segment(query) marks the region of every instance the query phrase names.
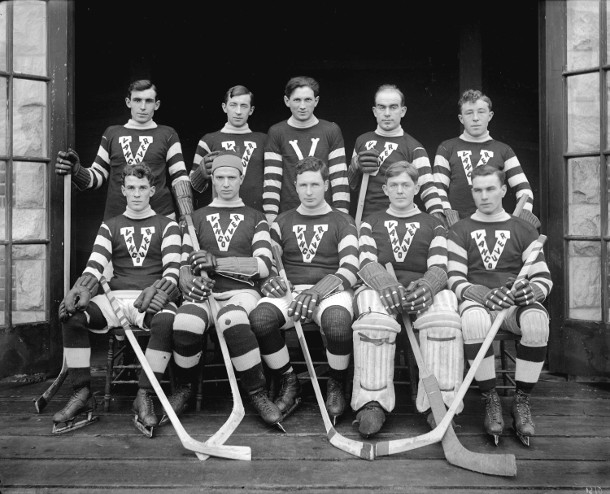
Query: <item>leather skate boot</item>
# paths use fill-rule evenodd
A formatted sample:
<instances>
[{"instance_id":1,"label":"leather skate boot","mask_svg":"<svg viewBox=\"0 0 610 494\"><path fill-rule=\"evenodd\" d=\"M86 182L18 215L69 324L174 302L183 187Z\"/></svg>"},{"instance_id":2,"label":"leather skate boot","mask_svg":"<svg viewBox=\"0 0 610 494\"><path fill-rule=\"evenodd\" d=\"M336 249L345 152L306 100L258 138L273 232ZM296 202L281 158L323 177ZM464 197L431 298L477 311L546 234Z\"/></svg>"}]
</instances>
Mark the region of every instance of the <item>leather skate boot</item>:
<instances>
[{"instance_id":1,"label":"leather skate boot","mask_svg":"<svg viewBox=\"0 0 610 494\"><path fill-rule=\"evenodd\" d=\"M502 407L500 399L495 388L494 388L489 391L481 394L485 403L485 412L484 427L487 433L493 436L496 447L499 441L499 436L502 434L504 426L504 422L502 414Z\"/></svg>"},{"instance_id":2,"label":"leather skate boot","mask_svg":"<svg viewBox=\"0 0 610 494\"><path fill-rule=\"evenodd\" d=\"M280 422L282 415L277 405L272 402L268 397L266 390L261 388L250 393L250 401L252 405L258 413L265 423L278 426L284 433L285 431L281 425Z\"/></svg>"},{"instance_id":3,"label":"leather skate boot","mask_svg":"<svg viewBox=\"0 0 610 494\"><path fill-rule=\"evenodd\" d=\"M64 408L54 414L53 419L54 424L52 432L55 434L60 434L86 426L96 421L98 417L94 417L93 413L97 407L97 403L94 396L87 385L74 391ZM76 417L82 414L86 414L86 418L75 423ZM62 428L58 424L66 424Z\"/></svg>"},{"instance_id":4,"label":"leather skate boot","mask_svg":"<svg viewBox=\"0 0 610 494\"><path fill-rule=\"evenodd\" d=\"M383 409L378 402L373 401L366 404L357 414L356 419L353 423L355 425L359 425L359 432L362 437L366 439L372 437L380 430L384 423L386 418L385 413Z\"/></svg>"},{"instance_id":5,"label":"leather skate boot","mask_svg":"<svg viewBox=\"0 0 610 494\"><path fill-rule=\"evenodd\" d=\"M282 415L282 419L287 417L297 407L301 400L300 393L301 395L301 385L297 375L293 370L289 372L281 375L280 382L280 389L277 397L274 402Z\"/></svg>"},{"instance_id":6,"label":"leather skate boot","mask_svg":"<svg viewBox=\"0 0 610 494\"><path fill-rule=\"evenodd\" d=\"M139 389L132 405L132 412L135 414L134 419L134 424L142 433L148 437L152 437L154 427L158 425L158 419L155 413L152 393L150 391L143 389Z\"/></svg>"},{"instance_id":7,"label":"leather skate boot","mask_svg":"<svg viewBox=\"0 0 610 494\"><path fill-rule=\"evenodd\" d=\"M334 425L336 422L336 418L342 415L347 405L344 393L344 387L342 382L330 376L327 382L327 390L326 407L328 412L331 417Z\"/></svg>"},{"instance_id":8,"label":"leather skate boot","mask_svg":"<svg viewBox=\"0 0 610 494\"><path fill-rule=\"evenodd\" d=\"M535 427L531 415L529 400L530 395L520 390L517 390L514 396L511 410L511 414L513 418L513 427L518 437L524 445L529 446L530 444L529 440L535 433Z\"/></svg>"},{"instance_id":9,"label":"leather skate boot","mask_svg":"<svg viewBox=\"0 0 610 494\"><path fill-rule=\"evenodd\" d=\"M188 406L188 403L193 394L192 385L190 383L186 384L178 385L172 394L167 398L177 416L179 416L185 411ZM169 417L164 413L158 425L163 425L169 421Z\"/></svg>"}]
</instances>

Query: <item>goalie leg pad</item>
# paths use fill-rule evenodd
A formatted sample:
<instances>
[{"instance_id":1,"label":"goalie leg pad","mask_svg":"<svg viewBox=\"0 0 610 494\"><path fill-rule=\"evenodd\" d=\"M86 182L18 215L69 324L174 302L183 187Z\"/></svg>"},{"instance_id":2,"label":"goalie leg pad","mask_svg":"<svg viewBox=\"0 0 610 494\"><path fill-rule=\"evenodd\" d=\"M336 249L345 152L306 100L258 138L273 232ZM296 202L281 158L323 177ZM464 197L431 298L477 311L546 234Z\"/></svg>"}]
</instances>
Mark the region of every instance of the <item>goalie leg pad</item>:
<instances>
[{"instance_id":1,"label":"goalie leg pad","mask_svg":"<svg viewBox=\"0 0 610 494\"><path fill-rule=\"evenodd\" d=\"M383 314L388 314L382 303L378 293L376 290L365 287L356 292L354 299L355 312L358 317L366 313L373 312Z\"/></svg>"},{"instance_id":2,"label":"goalie leg pad","mask_svg":"<svg viewBox=\"0 0 610 494\"><path fill-rule=\"evenodd\" d=\"M354 374L351 407L357 411L370 401L376 401L388 412L392 411L395 405L395 397L393 380L394 374L394 358L396 346L396 336L400 331L400 326L395 319L385 313L368 312L361 317L353 324L354 368Z\"/></svg>"},{"instance_id":3,"label":"goalie leg pad","mask_svg":"<svg viewBox=\"0 0 610 494\"><path fill-rule=\"evenodd\" d=\"M520 313L519 320L521 328L521 332L522 336L520 344L528 347L543 347L547 345L549 336L549 319L546 311L542 308L535 308L535 306L531 308L527 308Z\"/></svg>"},{"instance_id":4,"label":"goalie leg pad","mask_svg":"<svg viewBox=\"0 0 610 494\"><path fill-rule=\"evenodd\" d=\"M434 312L426 312L417 319L414 324L415 329L419 330L419 342L423 359L429 371L433 373L438 382L444 402L449 408L463 381L464 367L464 348L461 327L461 319L456 311L436 311ZM420 378L416 401L417 411L424 412L430 408L430 404L421 379ZM460 413L463 409L463 401L456 412Z\"/></svg>"}]
</instances>

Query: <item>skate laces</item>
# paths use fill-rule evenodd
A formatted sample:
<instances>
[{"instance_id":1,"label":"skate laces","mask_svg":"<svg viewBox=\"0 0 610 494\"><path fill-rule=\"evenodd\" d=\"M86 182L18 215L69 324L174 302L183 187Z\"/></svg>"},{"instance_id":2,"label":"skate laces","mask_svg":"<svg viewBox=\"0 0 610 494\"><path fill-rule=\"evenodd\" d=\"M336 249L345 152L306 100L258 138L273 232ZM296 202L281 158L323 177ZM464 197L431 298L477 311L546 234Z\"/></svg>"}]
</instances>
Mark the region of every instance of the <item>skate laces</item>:
<instances>
[{"instance_id":1,"label":"skate laces","mask_svg":"<svg viewBox=\"0 0 610 494\"><path fill-rule=\"evenodd\" d=\"M487 414L493 416L501 415L501 404L499 396L496 392L490 392L484 395Z\"/></svg>"},{"instance_id":2,"label":"skate laces","mask_svg":"<svg viewBox=\"0 0 610 494\"><path fill-rule=\"evenodd\" d=\"M526 393L517 392L515 396L515 404L519 420L523 423L531 422L531 412L529 402L529 395L524 394Z\"/></svg>"}]
</instances>

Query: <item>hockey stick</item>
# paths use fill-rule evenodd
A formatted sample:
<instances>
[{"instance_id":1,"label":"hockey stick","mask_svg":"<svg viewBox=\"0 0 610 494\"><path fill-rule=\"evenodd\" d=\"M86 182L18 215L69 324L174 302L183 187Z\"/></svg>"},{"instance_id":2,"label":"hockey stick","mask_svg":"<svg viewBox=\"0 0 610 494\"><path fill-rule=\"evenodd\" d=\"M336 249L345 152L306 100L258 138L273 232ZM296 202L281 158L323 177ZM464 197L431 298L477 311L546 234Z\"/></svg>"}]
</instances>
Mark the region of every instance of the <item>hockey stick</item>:
<instances>
[{"instance_id":1,"label":"hockey stick","mask_svg":"<svg viewBox=\"0 0 610 494\"><path fill-rule=\"evenodd\" d=\"M355 222L357 227L359 229L362 218L367 189L368 189L368 186L370 174L364 172L362 179L359 195L357 206L357 209L355 217Z\"/></svg>"},{"instance_id":2,"label":"hockey stick","mask_svg":"<svg viewBox=\"0 0 610 494\"><path fill-rule=\"evenodd\" d=\"M211 456L223 457L228 459L247 460L251 460L251 452L250 447L215 445L209 445L203 442L196 441L187 433L173 409L167 398L165 393L158 381L131 329L130 325L124 314L123 310L114 296L105 278L101 277L100 282L109 301L122 326L127 337L137 357L153 388L173 426L183 446L189 450Z\"/></svg>"},{"instance_id":3,"label":"hockey stick","mask_svg":"<svg viewBox=\"0 0 610 494\"><path fill-rule=\"evenodd\" d=\"M442 445L445 456L449 463L468 470L491 475L508 476L515 476L517 468L515 455L509 454L499 454L489 455L470 451L463 446L456 435L451 423L442 439ZM424 387L429 400L435 422L440 423L446 413L446 409L438 382L435 376L427 367L422 355L420 347L414 333L409 315L403 313L402 318ZM392 276L396 277L392 264L388 263L385 268Z\"/></svg>"},{"instance_id":4,"label":"hockey stick","mask_svg":"<svg viewBox=\"0 0 610 494\"><path fill-rule=\"evenodd\" d=\"M314 365L311 357L300 321L295 320L294 324L298 338L314 390L316 398L323 420L328 440L335 447L353 455L364 459L373 460L374 456L373 446L371 443L358 441L347 438L338 433L334 427L331 420L324 401L318 381ZM281 258L281 254L277 245L273 245L273 252L277 268L279 273L287 287L291 287L285 272ZM288 294L292 294L288 288Z\"/></svg>"},{"instance_id":5,"label":"hockey stick","mask_svg":"<svg viewBox=\"0 0 610 494\"><path fill-rule=\"evenodd\" d=\"M386 441L375 445L375 456L384 456L411 450L426 445L441 441L453 419L459 406L470 386L477 370L485 356L506 316L508 309L504 309L497 314L477 355L471 364L468 372L465 377L451 406L444 417L431 432L415 438L409 438ZM534 244L532 250L517 277L513 286L520 280L524 279L528 274L530 266L534 263L546 240L546 235L540 235Z\"/></svg>"},{"instance_id":6,"label":"hockey stick","mask_svg":"<svg viewBox=\"0 0 610 494\"><path fill-rule=\"evenodd\" d=\"M70 289L70 267L71 245L71 174L65 174L63 180L63 191L64 201L63 218L64 232L63 272L64 297ZM62 358L62 366L59 374L53 382L41 396L33 400L37 413L41 413L56 393L66 379L68 372L68 366L64 355Z\"/></svg>"},{"instance_id":7,"label":"hockey stick","mask_svg":"<svg viewBox=\"0 0 610 494\"><path fill-rule=\"evenodd\" d=\"M223 333L216 328L216 332L227 372L233 399L233 405L231 413L227 420L216 433L211 436L205 443L211 445L222 445L231 435L237 428L245 415L243 403L227 345ZM185 216L189 234L194 250L200 250L196 232L190 215ZM212 292L208 298L210 306L212 319L216 324L219 308ZM198 453L197 456L201 461L205 461L210 456Z\"/></svg>"}]
</instances>

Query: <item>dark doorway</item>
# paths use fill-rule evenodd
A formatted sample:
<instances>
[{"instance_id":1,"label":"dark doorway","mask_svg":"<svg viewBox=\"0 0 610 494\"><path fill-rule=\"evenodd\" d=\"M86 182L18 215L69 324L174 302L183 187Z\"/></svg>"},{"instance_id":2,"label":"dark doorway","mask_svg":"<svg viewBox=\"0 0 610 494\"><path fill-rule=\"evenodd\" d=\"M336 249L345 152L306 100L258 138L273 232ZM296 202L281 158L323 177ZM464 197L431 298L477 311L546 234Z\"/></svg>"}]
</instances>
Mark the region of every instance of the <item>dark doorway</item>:
<instances>
[{"instance_id":1,"label":"dark doorway","mask_svg":"<svg viewBox=\"0 0 610 494\"><path fill-rule=\"evenodd\" d=\"M473 80L482 80L481 89L492 98L496 115L490 126L491 136L513 146L536 193L535 212L540 208L538 190L538 2L497 5L493 14L475 2L419 2L401 6L405 10L364 10L353 7L345 9L328 4L317 8L309 4L285 4L279 9L263 4L256 5L256 10L232 9L226 4L206 2L204 8L194 8L192 3L178 1L165 4L122 2L113 9L110 2L77 2L75 6L76 40L75 69L75 102L76 148L87 167L94 160L105 127L126 122L129 114L124 102L126 88L133 79L150 78L159 86L161 106L154 120L175 128L180 134L186 165L190 169L198 140L205 133L219 129L226 122L220 104L227 87L242 83L254 91L256 111L249 121L253 130L266 131L271 125L290 116L282 100L285 82L294 75L311 75L321 83L320 103L315 114L341 125L348 157L357 136L376 127L371 110L375 89L382 83L396 83L406 95L408 111L402 127L424 145L432 163L438 143L461 132L457 116L457 101L460 91L460 37L462 24L475 20L480 27L482 74L473 74ZM103 213L106 190L76 193L73 203L73 277L78 276L85 264Z\"/></svg>"}]
</instances>

